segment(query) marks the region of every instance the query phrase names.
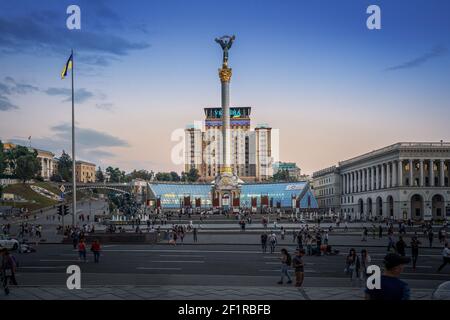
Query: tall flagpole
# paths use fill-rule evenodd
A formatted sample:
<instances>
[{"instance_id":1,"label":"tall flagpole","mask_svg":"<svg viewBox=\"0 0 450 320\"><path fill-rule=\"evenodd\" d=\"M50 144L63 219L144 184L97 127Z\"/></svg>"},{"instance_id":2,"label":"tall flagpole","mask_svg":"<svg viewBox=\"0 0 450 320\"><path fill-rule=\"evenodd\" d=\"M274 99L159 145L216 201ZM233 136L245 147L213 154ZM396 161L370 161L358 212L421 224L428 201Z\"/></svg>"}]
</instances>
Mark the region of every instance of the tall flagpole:
<instances>
[{"instance_id":1,"label":"tall flagpole","mask_svg":"<svg viewBox=\"0 0 450 320\"><path fill-rule=\"evenodd\" d=\"M73 161L72 170L73 170L72 174L72 178L73 182L72 181L73 198L72 211L73 209L72 220L72 226L75 227L76 217L76 169L75 146L75 122L74 99L74 63L73 48L72 51L72 68L71 72L72 80L72 163Z\"/></svg>"}]
</instances>

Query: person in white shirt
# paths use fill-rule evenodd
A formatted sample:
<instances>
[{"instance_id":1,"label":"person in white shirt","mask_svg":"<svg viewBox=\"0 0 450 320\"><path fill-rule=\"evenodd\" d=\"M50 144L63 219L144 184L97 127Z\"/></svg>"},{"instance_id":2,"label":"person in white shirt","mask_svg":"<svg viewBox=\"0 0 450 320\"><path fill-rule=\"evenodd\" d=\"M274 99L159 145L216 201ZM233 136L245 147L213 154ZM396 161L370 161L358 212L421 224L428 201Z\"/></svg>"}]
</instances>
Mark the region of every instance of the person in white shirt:
<instances>
[{"instance_id":1,"label":"person in white shirt","mask_svg":"<svg viewBox=\"0 0 450 320\"><path fill-rule=\"evenodd\" d=\"M439 268L438 268L437 272L439 272L445 267L447 263L450 263L450 248L448 247L448 243L445 243L445 246L442 252L443 262Z\"/></svg>"}]
</instances>

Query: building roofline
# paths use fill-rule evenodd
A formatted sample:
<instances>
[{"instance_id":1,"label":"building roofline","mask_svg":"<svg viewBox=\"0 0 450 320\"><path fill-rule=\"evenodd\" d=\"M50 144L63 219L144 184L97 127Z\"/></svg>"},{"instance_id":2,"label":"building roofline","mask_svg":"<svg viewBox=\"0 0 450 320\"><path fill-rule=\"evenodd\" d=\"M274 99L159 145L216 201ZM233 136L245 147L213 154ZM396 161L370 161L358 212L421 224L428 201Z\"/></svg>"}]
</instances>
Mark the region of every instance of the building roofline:
<instances>
[{"instance_id":1,"label":"building roofline","mask_svg":"<svg viewBox=\"0 0 450 320\"><path fill-rule=\"evenodd\" d=\"M339 167L343 166L365 159L375 156L378 156L389 152L398 151L396 150L415 148L419 149L425 147L441 148L445 147L446 148L450 148L450 142L446 142L440 141L442 142L400 142L378 149L363 154L343 161L339 161Z\"/></svg>"}]
</instances>

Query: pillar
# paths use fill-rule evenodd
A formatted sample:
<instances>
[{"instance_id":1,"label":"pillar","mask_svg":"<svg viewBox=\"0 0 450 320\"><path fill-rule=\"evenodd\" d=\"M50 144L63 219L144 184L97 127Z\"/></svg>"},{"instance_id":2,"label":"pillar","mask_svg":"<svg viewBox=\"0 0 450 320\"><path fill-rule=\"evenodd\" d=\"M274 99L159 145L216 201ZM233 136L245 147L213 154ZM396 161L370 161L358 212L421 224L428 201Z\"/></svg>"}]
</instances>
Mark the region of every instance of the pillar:
<instances>
[{"instance_id":1,"label":"pillar","mask_svg":"<svg viewBox=\"0 0 450 320\"><path fill-rule=\"evenodd\" d=\"M375 168L373 167L371 167L371 190L372 192L375 188Z\"/></svg>"},{"instance_id":2,"label":"pillar","mask_svg":"<svg viewBox=\"0 0 450 320\"><path fill-rule=\"evenodd\" d=\"M360 186L361 174L359 170L357 171L356 172L356 192L360 192Z\"/></svg>"},{"instance_id":3,"label":"pillar","mask_svg":"<svg viewBox=\"0 0 450 320\"><path fill-rule=\"evenodd\" d=\"M386 165L386 188L390 188L391 186L390 167L390 163L389 161Z\"/></svg>"},{"instance_id":4,"label":"pillar","mask_svg":"<svg viewBox=\"0 0 450 320\"><path fill-rule=\"evenodd\" d=\"M375 168L375 189L378 190L380 186L379 185L379 172L380 170L378 164Z\"/></svg>"},{"instance_id":5,"label":"pillar","mask_svg":"<svg viewBox=\"0 0 450 320\"><path fill-rule=\"evenodd\" d=\"M403 186L403 161L401 158L398 163L398 186L401 187Z\"/></svg>"},{"instance_id":6,"label":"pillar","mask_svg":"<svg viewBox=\"0 0 450 320\"><path fill-rule=\"evenodd\" d=\"M385 169L384 164L381 164L381 184L380 189L383 189L385 186Z\"/></svg>"},{"instance_id":7,"label":"pillar","mask_svg":"<svg viewBox=\"0 0 450 320\"><path fill-rule=\"evenodd\" d=\"M419 184L420 182L420 187L424 187L424 166L423 159L421 159L419 160L420 174L420 179Z\"/></svg>"},{"instance_id":8,"label":"pillar","mask_svg":"<svg viewBox=\"0 0 450 320\"><path fill-rule=\"evenodd\" d=\"M398 185L398 179L397 168L398 168L394 160L392 163L392 187L397 187Z\"/></svg>"},{"instance_id":9,"label":"pillar","mask_svg":"<svg viewBox=\"0 0 450 320\"><path fill-rule=\"evenodd\" d=\"M435 184L434 183L434 161L435 160L431 159L429 161L429 171L430 185L432 188Z\"/></svg>"},{"instance_id":10,"label":"pillar","mask_svg":"<svg viewBox=\"0 0 450 320\"><path fill-rule=\"evenodd\" d=\"M445 186L445 180L444 165L444 161L442 158L440 161L440 186L443 187Z\"/></svg>"},{"instance_id":11,"label":"pillar","mask_svg":"<svg viewBox=\"0 0 450 320\"><path fill-rule=\"evenodd\" d=\"M364 191L362 192L366 191L366 169L362 169L362 190L360 191Z\"/></svg>"},{"instance_id":12,"label":"pillar","mask_svg":"<svg viewBox=\"0 0 450 320\"><path fill-rule=\"evenodd\" d=\"M411 158L409 161L409 179L410 181L409 186L413 186L414 185L413 182L413 162Z\"/></svg>"}]
</instances>

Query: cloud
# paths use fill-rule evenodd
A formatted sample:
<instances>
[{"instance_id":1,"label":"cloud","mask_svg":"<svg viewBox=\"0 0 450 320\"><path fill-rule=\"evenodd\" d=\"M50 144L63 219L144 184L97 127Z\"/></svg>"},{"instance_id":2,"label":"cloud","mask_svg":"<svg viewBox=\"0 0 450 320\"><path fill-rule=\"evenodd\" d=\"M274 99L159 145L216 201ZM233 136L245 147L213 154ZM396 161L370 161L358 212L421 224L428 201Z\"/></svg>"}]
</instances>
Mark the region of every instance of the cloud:
<instances>
[{"instance_id":1,"label":"cloud","mask_svg":"<svg viewBox=\"0 0 450 320\"><path fill-rule=\"evenodd\" d=\"M62 101L64 102L71 101L71 96L72 92L71 89L65 88L49 88L44 92L48 95L53 96L62 96L67 98ZM83 103L92 98L94 98L95 94L83 88L82 88L75 90L74 94L75 96L75 101L78 103Z\"/></svg>"},{"instance_id":2,"label":"cloud","mask_svg":"<svg viewBox=\"0 0 450 320\"><path fill-rule=\"evenodd\" d=\"M93 129L87 128L76 127L76 143L81 145L86 148L107 147L127 147L130 145L126 141L117 137L111 135L107 133L101 132ZM51 127L51 129L54 133L56 137L68 141L71 139L71 125L67 124L62 124Z\"/></svg>"},{"instance_id":3,"label":"cloud","mask_svg":"<svg viewBox=\"0 0 450 320\"><path fill-rule=\"evenodd\" d=\"M52 20L45 19L41 16L47 16L52 14L48 12L40 15L31 14L25 17L16 17L13 19L7 19L0 16L0 48L3 53L29 53L42 52L46 53L51 52L67 55L67 48L75 48L79 52L99 54L105 54L115 56L126 56L132 51L145 49L151 46L146 42L136 42L129 39L110 32L92 32L84 29L83 32L71 31L51 23ZM105 65L106 61L113 59L109 56L106 56L97 61ZM103 18L111 14L111 12L103 14Z\"/></svg>"},{"instance_id":4,"label":"cloud","mask_svg":"<svg viewBox=\"0 0 450 320\"><path fill-rule=\"evenodd\" d=\"M428 61L432 59L446 55L448 53L448 49L446 47L442 46L435 46L431 51L420 56L416 58L398 65L387 68L386 71L392 71L417 67L424 64Z\"/></svg>"},{"instance_id":5,"label":"cloud","mask_svg":"<svg viewBox=\"0 0 450 320\"><path fill-rule=\"evenodd\" d=\"M10 96L15 95L23 95L34 92L39 91L39 88L26 83L20 83L11 77L4 77L4 81L0 82L0 111L7 111L15 109L18 109L18 107L10 101Z\"/></svg>"},{"instance_id":6,"label":"cloud","mask_svg":"<svg viewBox=\"0 0 450 320\"><path fill-rule=\"evenodd\" d=\"M108 111L112 110L113 106L114 106L113 103L97 103L96 106L97 109Z\"/></svg>"},{"instance_id":7,"label":"cloud","mask_svg":"<svg viewBox=\"0 0 450 320\"><path fill-rule=\"evenodd\" d=\"M10 102L8 98L4 96L0 95L0 111L7 111L15 109L18 109L18 107Z\"/></svg>"},{"instance_id":8,"label":"cloud","mask_svg":"<svg viewBox=\"0 0 450 320\"><path fill-rule=\"evenodd\" d=\"M93 162L97 164L104 164L107 160L116 157L115 153L105 149L116 147L129 147L129 143L124 140L107 133L88 128L76 127L76 156L77 160L84 160ZM63 151L70 152L71 148L71 124L64 123L51 127L52 135L49 137L32 137L31 142L32 147L50 151L54 153L58 157ZM29 141L25 138L21 137L14 137L9 141L22 145L28 145Z\"/></svg>"}]
</instances>

